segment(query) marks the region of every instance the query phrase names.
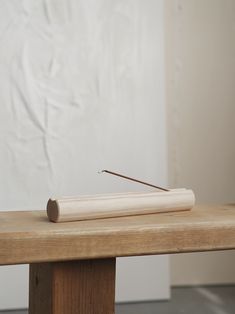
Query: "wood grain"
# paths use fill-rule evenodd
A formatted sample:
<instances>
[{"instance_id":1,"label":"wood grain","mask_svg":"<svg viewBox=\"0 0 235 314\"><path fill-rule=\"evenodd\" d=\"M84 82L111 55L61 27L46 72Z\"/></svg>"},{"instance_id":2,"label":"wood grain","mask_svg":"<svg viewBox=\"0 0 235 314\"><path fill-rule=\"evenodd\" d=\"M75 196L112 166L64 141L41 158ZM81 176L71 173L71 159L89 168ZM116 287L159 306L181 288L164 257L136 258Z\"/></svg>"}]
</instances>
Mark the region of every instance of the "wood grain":
<instances>
[{"instance_id":1,"label":"wood grain","mask_svg":"<svg viewBox=\"0 0 235 314\"><path fill-rule=\"evenodd\" d=\"M29 271L29 313L32 314L43 314L41 313L47 314L51 313L52 307L52 282L53 278L52 263L38 263L36 264L31 264Z\"/></svg>"},{"instance_id":2,"label":"wood grain","mask_svg":"<svg viewBox=\"0 0 235 314\"><path fill-rule=\"evenodd\" d=\"M12 264L69 260L101 258L124 256L158 254L231 249L235 249L235 205L225 205L223 206L202 206L194 207L192 211L123 217L119 218L102 219L55 224L48 221L45 211L21 212L0 212L0 264Z\"/></svg>"},{"instance_id":3,"label":"wood grain","mask_svg":"<svg viewBox=\"0 0 235 314\"><path fill-rule=\"evenodd\" d=\"M156 213L189 210L195 205L195 197L192 190L182 189L176 189L162 192L162 191L143 193L125 193L90 196L82 196L74 198L49 199L47 206L47 214L50 221L57 222L62 222L82 220L127 216L133 215L150 214Z\"/></svg>"},{"instance_id":4,"label":"wood grain","mask_svg":"<svg viewBox=\"0 0 235 314\"><path fill-rule=\"evenodd\" d=\"M110 259L105 259L47 263L30 264L29 314L97 314L114 314L115 290L115 258Z\"/></svg>"}]
</instances>

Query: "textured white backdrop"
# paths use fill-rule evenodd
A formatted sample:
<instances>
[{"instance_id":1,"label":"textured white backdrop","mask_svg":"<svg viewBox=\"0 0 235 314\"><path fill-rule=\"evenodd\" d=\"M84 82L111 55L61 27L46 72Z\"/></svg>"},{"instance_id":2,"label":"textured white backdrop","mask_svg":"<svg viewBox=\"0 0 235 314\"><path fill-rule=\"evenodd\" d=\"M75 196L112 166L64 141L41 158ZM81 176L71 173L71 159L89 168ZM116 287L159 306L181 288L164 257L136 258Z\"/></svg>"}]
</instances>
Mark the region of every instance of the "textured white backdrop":
<instances>
[{"instance_id":1,"label":"textured white backdrop","mask_svg":"<svg viewBox=\"0 0 235 314\"><path fill-rule=\"evenodd\" d=\"M97 171L103 168L108 168L160 184L166 185L166 147L165 124L163 50L163 0L59 0L22 1L16 0L1 0L0 5L0 203L0 210L43 209L49 196L56 195L76 195L86 193L114 192L145 189L105 175L98 175ZM152 259L145 258L145 267L140 267L136 272L146 271L146 280L141 282L133 282L133 287L140 286L136 295L130 294L132 299L145 299L164 298L169 295L167 257L155 258L155 267ZM16 290L10 301L7 296L15 283L9 284L8 289L3 288L11 275L6 268L1 268L0 295L0 308L26 305L26 289ZM122 288L131 270L133 261L129 259L119 263L117 299L122 300L130 299L127 289ZM15 266L16 274L26 287L25 273Z\"/></svg>"}]
</instances>

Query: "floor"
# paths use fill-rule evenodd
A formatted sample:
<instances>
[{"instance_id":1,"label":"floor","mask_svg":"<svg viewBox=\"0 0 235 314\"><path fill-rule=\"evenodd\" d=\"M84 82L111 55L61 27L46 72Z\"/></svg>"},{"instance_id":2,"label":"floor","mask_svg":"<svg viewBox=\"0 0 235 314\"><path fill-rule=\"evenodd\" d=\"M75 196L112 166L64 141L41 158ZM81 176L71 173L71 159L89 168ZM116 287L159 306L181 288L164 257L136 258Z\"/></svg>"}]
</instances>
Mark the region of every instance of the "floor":
<instances>
[{"instance_id":1,"label":"floor","mask_svg":"<svg viewBox=\"0 0 235 314\"><path fill-rule=\"evenodd\" d=\"M149 302L143 303L120 304L116 305L116 314L185 314L199 314L235 314L235 286L214 287L205 287L183 288L172 288L172 297L170 301ZM20 311L0 311L0 314L26 314L29 312L22 310Z\"/></svg>"}]
</instances>

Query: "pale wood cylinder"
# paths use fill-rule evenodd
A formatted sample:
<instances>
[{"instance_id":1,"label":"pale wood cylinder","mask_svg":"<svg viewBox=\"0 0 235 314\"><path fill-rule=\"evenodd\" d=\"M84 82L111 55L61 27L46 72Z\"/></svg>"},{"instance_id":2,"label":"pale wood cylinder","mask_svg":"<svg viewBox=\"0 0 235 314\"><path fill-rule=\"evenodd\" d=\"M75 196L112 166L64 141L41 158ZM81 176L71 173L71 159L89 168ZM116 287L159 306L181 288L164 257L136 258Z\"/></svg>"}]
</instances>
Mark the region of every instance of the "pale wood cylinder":
<instances>
[{"instance_id":1,"label":"pale wood cylinder","mask_svg":"<svg viewBox=\"0 0 235 314\"><path fill-rule=\"evenodd\" d=\"M177 189L164 192L134 193L113 194L89 196L84 196L73 198L49 199L47 206L47 214L50 221L57 222L61 222L93 219L125 216L158 213L163 212L191 210L195 203L195 197L192 190L182 189Z\"/></svg>"}]
</instances>

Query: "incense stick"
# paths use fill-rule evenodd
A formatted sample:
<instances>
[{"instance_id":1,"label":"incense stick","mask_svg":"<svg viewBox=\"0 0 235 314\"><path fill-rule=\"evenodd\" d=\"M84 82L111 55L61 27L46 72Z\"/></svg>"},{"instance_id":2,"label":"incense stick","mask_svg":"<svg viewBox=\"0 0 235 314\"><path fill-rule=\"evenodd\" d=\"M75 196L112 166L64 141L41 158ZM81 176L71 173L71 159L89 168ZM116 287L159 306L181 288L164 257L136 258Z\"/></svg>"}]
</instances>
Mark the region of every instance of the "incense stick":
<instances>
[{"instance_id":1,"label":"incense stick","mask_svg":"<svg viewBox=\"0 0 235 314\"><path fill-rule=\"evenodd\" d=\"M116 176L132 181L145 185L156 188L157 189L161 190L166 191L168 192L169 190L162 187L157 186L146 182L135 179L118 173L107 170L103 170L98 173L106 173Z\"/></svg>"}]
</instances>

